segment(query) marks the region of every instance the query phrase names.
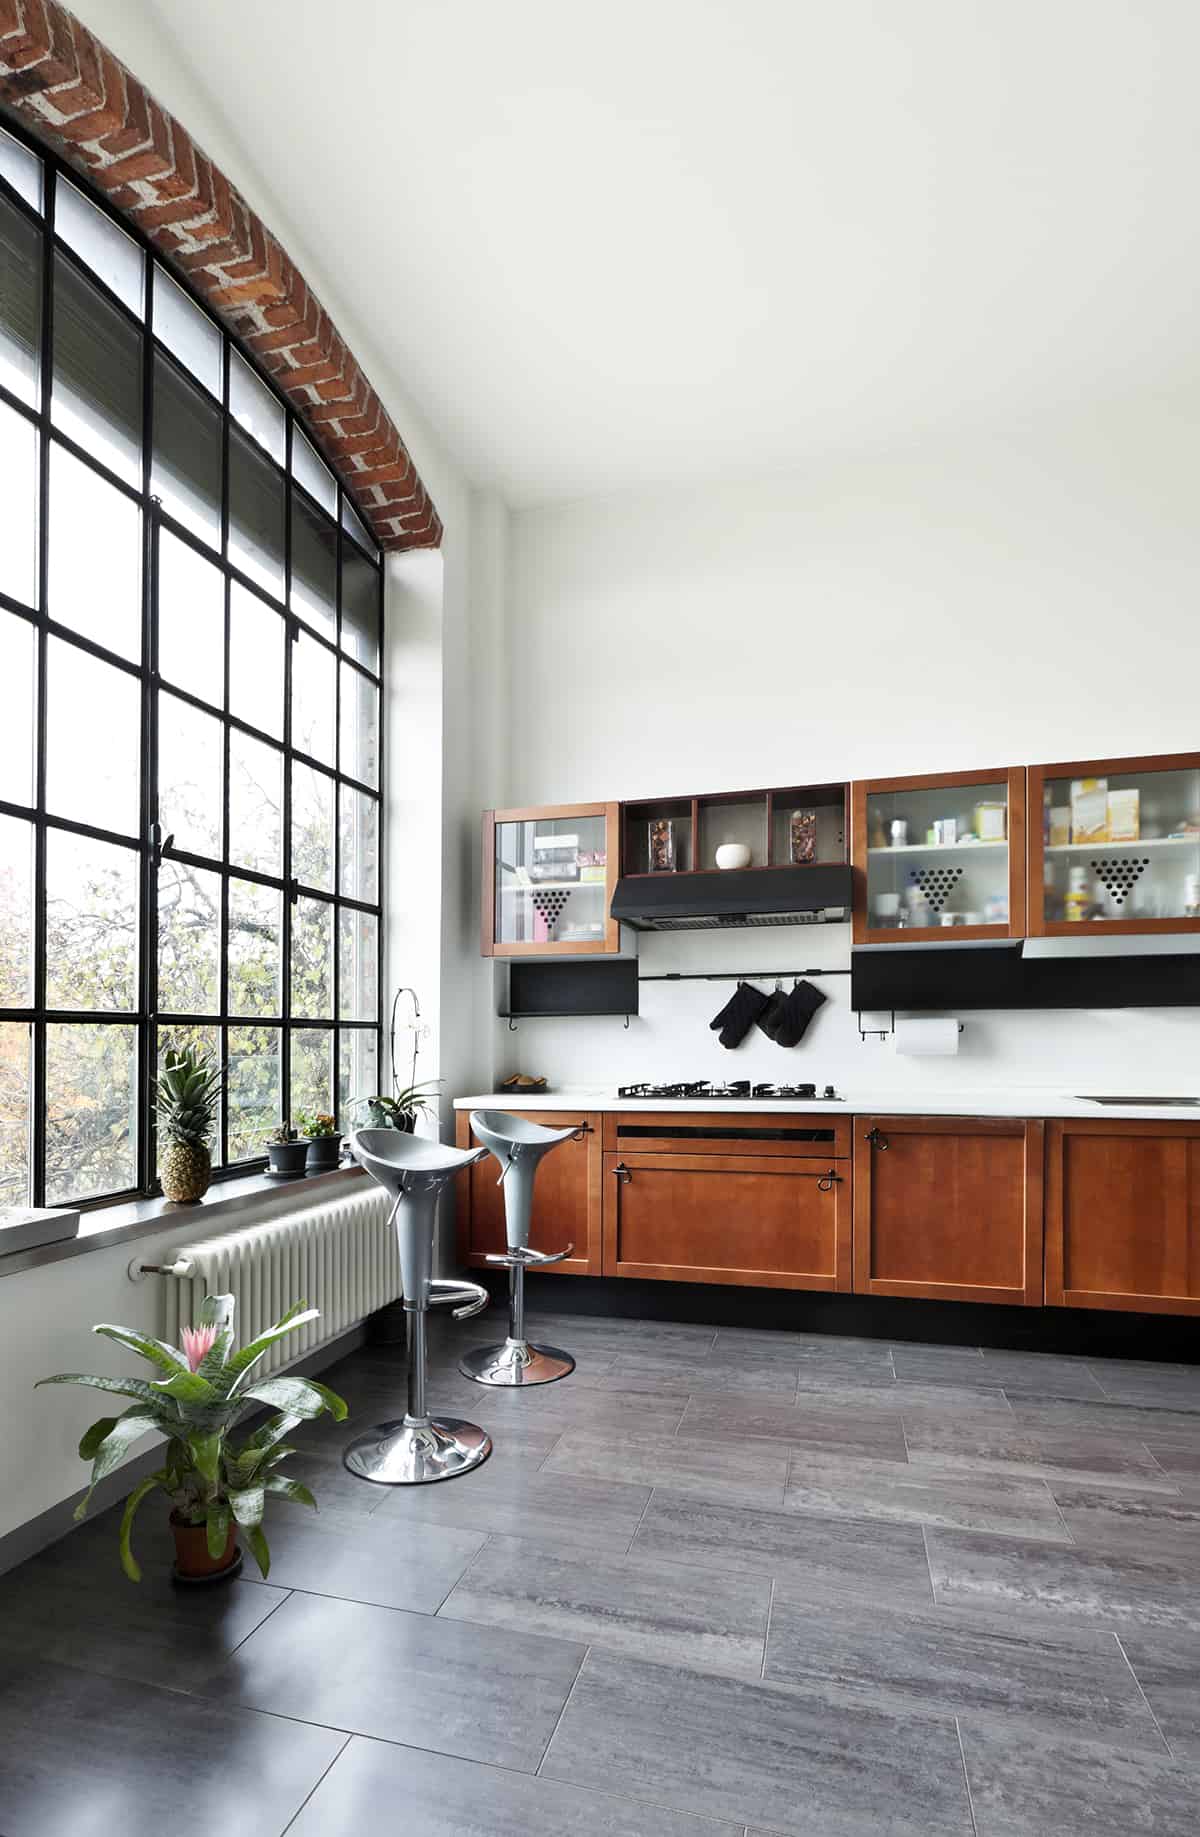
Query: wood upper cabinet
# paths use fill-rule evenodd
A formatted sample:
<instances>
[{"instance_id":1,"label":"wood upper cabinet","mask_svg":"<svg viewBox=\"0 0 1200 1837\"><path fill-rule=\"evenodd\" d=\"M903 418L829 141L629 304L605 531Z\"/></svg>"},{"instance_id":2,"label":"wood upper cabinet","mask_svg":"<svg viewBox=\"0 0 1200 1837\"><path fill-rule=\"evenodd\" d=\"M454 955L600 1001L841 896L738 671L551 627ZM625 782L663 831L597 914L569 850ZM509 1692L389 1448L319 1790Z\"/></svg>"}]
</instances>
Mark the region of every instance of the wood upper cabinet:
<instances>
[{"instance_id":1,"label":"wood upper cabinet","mask_svg":"<svg viewBox=\"0 0 1200 1837\"><path fill-rule=\"evenodd\" d=\"M603 1192L605 1275L791 1289L848 1290L850 1285L851 1213L847 1121L819 1116L634 1112L606 1115Z\"/></svg>"},{"instance_id":2,"label":"wood upper cabinet","mask_svg":"<svg viewBox=\"0 0 1200 1837\"><path fill-rule=\"evenodd\" d=\"M1179 933L1200 931L1200 753L1062 763L1028 768L1029 936L1069 936L1132 933Z\"/></svg>"},{"instance_id":3,"label":"wood upper cabinet","mask_svg":"<svg viewBox=\"0 0 1200 1837\"><path fill-rule=\"evenodd\" d=\"M1043 1298L1043 1123L1017 1119L861 1116L854 1118L854 1288L857 1293L1040 1306Z\"/></svg>"},{"instance_id":4,"label":"wood upper cabinet","mask_svg":"<svg viewBox=\"0 0 1200 1837\"><path fill-rule=\"evenodd\" d=\"M1046 1246L1046 1300L1048 1305L1200 1315L1200 1123L1090 1120L1058 1120L1047 1125Z\"/></svg>"},{"instance_id":5,"label":"wood upper cabinet","mask_svg":"<svg viewBox=\"0 0 1200 1837\"><path fill-rule=\"evenodd\" d=\"M485 812L483 822L481 951L484 956L513 958L617 954L620 949L620 926L609 916L618 870L619 838L619 805L609 803L525 808Z\"/></svg>"},{"instance_id":6,"label":"wood upper cabinet","mask_svg":"<svg viewBox=\"0 0 1200 1837\"><path fill-rule=\"evenodd\" d=\"M857 781L852 785L852 860L854 871L853 941L858 944L893 942L920 944L1016 937L1025 935L1025 768L1000 768L972 773L924 775Z\"/></svg>"},{"instance_id":7,"label":"wood upper cabinet","mask_svg":"<svg viewBox=\"0 0 1200 1837\"><path fill-rule=\"evenodd\" d=\"M523 1110L511 1112L551 1128L583 1125L582 1137L559 1144L541 1159L535 1181L529 1245L538 1251L557 1253L573 1243L575 1254L545 1272L581 1275L601 1274L601 1115ZM504 1251L506 1242L503 1189L498 1183L500 1169L491 1155L458 1176L456 1190L457 1240L460 1263L485 1267L487 1253ZM468 1111L456 1112L456 1143L463 1148L474 1145Z\"/></svg>"}]
</instances>

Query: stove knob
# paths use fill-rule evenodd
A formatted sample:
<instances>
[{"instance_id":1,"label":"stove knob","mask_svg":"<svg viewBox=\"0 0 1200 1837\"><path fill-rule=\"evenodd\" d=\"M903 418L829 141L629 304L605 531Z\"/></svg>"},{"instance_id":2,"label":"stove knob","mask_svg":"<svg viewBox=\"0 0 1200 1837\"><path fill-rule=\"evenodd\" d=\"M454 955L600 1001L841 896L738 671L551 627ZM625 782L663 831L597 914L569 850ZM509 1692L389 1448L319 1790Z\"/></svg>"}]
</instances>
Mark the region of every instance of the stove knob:
<instances>
[{"instance_id":1,"label":"stove knob","mask_svg":"<svg viewBox=\"0 0 1200 1837\"><path fill-rule=\"evenodd\" d=\"M823 1095L825 1099L836 1099L836 1094L835 1087L828 1083L824 1088Z\"/></svg>"}]
</instances>

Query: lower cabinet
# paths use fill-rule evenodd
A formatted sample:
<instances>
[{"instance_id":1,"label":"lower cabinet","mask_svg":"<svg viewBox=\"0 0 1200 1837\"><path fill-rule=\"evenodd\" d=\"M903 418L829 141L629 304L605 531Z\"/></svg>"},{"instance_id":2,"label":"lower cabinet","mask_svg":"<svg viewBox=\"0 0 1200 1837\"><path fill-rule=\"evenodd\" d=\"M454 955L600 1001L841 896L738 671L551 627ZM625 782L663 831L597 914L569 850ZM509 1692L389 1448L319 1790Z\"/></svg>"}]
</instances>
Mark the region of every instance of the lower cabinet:
<instances>
[{"instance_id":1,"label":"lower cabinet","mask_svg":"<svg viewBox=\"0 0 1200 1837\"><path fill-rule=\"evenodd\" d=\"M851 1270L850 1163L846 1157L848 1126L842 1119L666 1114L635 1114L605 1117L604 1190L604 1271L606 1275L791 1289L849 1290Z\"/></svg>"},{"instance_id":2,"label":"lower cabinet","mask_svg":"<svg viewBox=\"0 0 1200 1837\"><path fill-rule=\"evenodd\" d=\"M1043 1123L1018 1119L858 1116L854 1120L854 1290L859 1293L1037 1306L1043 1301Z\"/></svg>"},{"instance_id":3,"label":"lower cabinet","mask_svg":"<svg viewBox=\"0 0 1200 1837\"><path fill-rule=\"evenodd\" d=\"M584 1130L579 1139L563 1142L541 1160L535 1182L529 1245L539 1251L558 1252L573 1243L574 1255L547 1268L546 1273L597 1275L601 1274L601 1118L598 1113L574 1116L558 1111L522 1110L518 1114L551 1128L579 1125ZM486 1266L486 1254L505 1249L504 1198L497 1161L490 1155L458 1177L456 1203L459 1262L475 1267ZM474 1145L467 1111L456 1112L456 1140L459 1148Z\"/></svg>"},{"instance_id":4,"label":"lower cabinet","mask_svg":"<svg viewBox=\"0 0 1200 1837\"><path fill-rule=\"evenodd\" d=\"M1046 1244L1046 1303L1051 1305L1200 1315L1200 1124L1101 1120L1061 1120L1047 1125Z\"/></svg>"}]
</instances>

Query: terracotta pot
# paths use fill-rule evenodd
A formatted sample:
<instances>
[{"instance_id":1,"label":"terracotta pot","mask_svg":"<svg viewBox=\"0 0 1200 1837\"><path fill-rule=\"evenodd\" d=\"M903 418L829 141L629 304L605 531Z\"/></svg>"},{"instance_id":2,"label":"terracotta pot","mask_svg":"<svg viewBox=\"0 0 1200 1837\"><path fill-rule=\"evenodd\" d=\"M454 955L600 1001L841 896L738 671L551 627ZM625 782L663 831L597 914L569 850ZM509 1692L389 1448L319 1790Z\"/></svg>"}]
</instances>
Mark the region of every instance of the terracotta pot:
<instances>
[{"instance_id":1,"label":"terracotta pot","mask_svg":"<svg viewBox=\"0 0 1200 1837\"><path fill-rule=\"evenodd\" d=\"M208 1551L206 1525L190 1525L180 1520L172 1512L170 1520L176 1547L175 1574L182 1581L214 1581L236 1573L241 1568L241 1552L237 1544L237 1526L231 1521L224 1551L219 1558L213 1558Z\"/></svg>"}]
</instances>

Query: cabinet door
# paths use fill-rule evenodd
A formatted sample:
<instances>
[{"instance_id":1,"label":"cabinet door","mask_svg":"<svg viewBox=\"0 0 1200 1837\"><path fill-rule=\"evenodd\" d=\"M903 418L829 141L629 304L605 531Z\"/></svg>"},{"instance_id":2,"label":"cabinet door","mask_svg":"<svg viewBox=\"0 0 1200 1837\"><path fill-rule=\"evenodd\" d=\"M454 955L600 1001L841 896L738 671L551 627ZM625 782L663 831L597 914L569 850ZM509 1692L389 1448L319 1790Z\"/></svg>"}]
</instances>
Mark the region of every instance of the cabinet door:
<instances>
[{"instance_id":1,"label":"cabinet door","mask_svg":"<svg viewBox=\"0 0 1200 1837\"><path fill-rule=\"evenodd\" d=\"M1018 1120L867 1116L855 1118L854 1167L854 1289L860 1293L1031 1305L1042 1304L1043 1124Z\"/></svg>"},{"instance_id":2,"label":"cabinet door","mask_svg":"<svg viewBox=\"0 0 1200 1837\"><path fill-rule=\"evenodd\" d=\"M1200 1315L1200 1125L1127 1121L1062 1120L1048 1124L1047 1173L1046 1300L1051 1305Z\"/></svg>"},{"instance_id":3,"label":"cabinet door","mask_svg":"<svg viewBox=\"0 0 1200 1837\"><path fill-rule=\"evenodd\" d=\"M580 1139L563 1142L541 1159L535 1181L530 1247L553 1254L574 1244L574 1255L549 1267L547 1273L599 1275L601 1271L600 1188L601 1176L600 1116L523 1110L514 1113L553 1129L578 1124L585 1130ZM460 1175L457 1184L457 1232L459 1261L477 1267L486 1266L486 1254L505 1250L504 1189L498 1184L500 1171L496 1160L490 1155ZM456 1141L461 1148L474 1145L467 1111L459 1111L456 1120Z\"/></svg>"},{"instance_id":4,"label":"cabinet door","mask_svg":"<svg viewBox=\"0 0 1200 1837\"><path fill-rule=\"evenodd\" d=\"M618 868L619 808L617 804L541 807L485 812L483 827L481 952L484 956L519 957L582 956L620 952L620 928L610 915Z\"/></svg>"},{"instance_id":5,"label":"cabinet door","mask_svg":"<svg viewBox=\"0 0 1200 1837\"><path fill-rule=\"evenodd\" d=\"M831 1290L850 1288L849 1163L776 1156L697 1154L608 1154L604 1155L605 1275L780 1288Z\"/></svg>"},{"instance_id":6,"label":"cabinet door","mask_svg":"<svg viewBox=\"0 0 1200 1837\"><path fill-rule=\"evenodd\" d=\"M924 944L1025 936L1025 769L999 768L972 774L939 774L855 782L852 786L852 860L854 868L853 940L857 944L888 942Z\"/></svg>"}]
</instances>

